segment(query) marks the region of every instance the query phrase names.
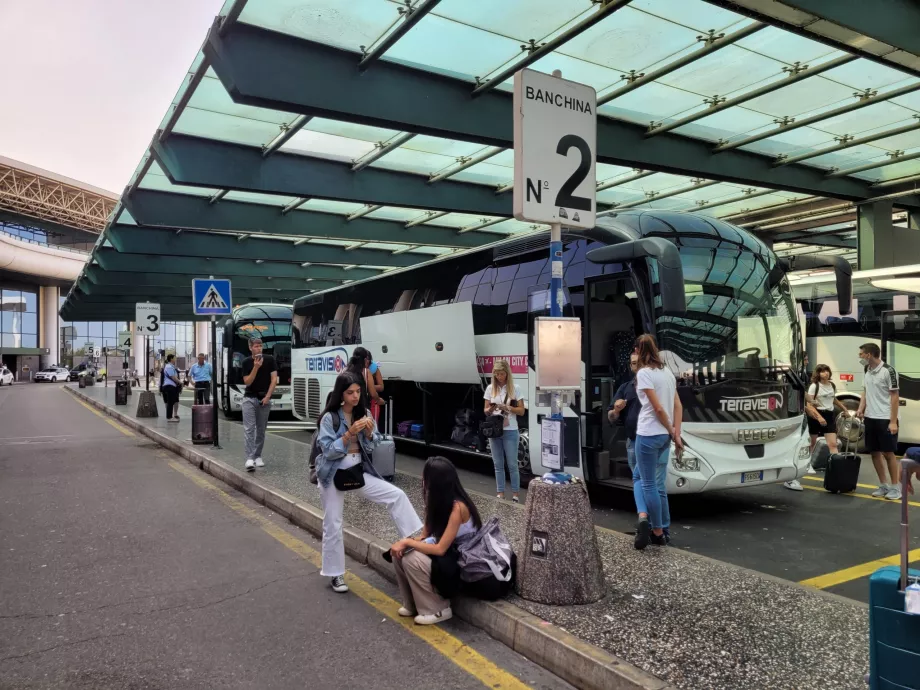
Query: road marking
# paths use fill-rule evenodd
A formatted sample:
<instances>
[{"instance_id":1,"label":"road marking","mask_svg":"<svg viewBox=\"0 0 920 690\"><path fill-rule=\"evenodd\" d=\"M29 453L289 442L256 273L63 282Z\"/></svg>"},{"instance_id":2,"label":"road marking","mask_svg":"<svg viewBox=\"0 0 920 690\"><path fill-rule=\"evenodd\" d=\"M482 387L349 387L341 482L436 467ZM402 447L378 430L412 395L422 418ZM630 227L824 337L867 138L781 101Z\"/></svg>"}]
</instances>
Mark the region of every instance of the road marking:
<instances>
[{"instance_id":1,"label":"road marking","mask_svg":"<svg viewBox=\"0 0 920 690\"><path fill-rule=\"evenodd\" d=\"M896 506L900 506L900 501L894 501L881 497L877 497L860 493L850 492L842 495L884 502ZM814 491L826 492L823 488L808 486L803 485L803 489ZM916 502L908 501L908 505L911 506L920 508L920 502ZM868 487L875 489L876 487Z\"/></svg>"},{"instance_id":2,"label":"road marking","mask_svg":"<svg viewBox=\"0 0 920 690\"><path fill-rule=\"evenodd\" d=\"M800 581L800 584L818 589L823 589L854 580L869 576L881 567L891 565L900 565L900 554L893 556L887 557L834 572ZM920 561L920 548L908 551L908 562Z\"/></svg>"},{"instance_id":3,"label":"road marking","mask_svg":"<svg viewBox=\"0 0 920 690\"><path fill-rule=\"evenodd\" d=\"M514 676L468 646L463 642L438 626L416 626L411 618L400 617L397 612L400 604L385 593L348 571L345 577L351 591L382 614L428 644L452 662L488 687L506 690L524 690L529 687ZM218 499L237 513L258 524L262 530L315 567L320 568L322 559L319 552L247 506L207 480L197 471L181 465L167 454L161 453L171 468L183 474L197 485L214 493Z\"/></svg>"},{"instance_id":4,"label":"road marking","mask_svg":"<svg viewBox=\"0 0 920 690\"><path fill-rule=\"evenodd\" d=\"M123 434L130 437L135 437L134 433L130 431L126 428L106 415L104 415L88 404L78 399L73 398L76 402L84 407L95 415L99 417Z\"/></svg>"},{"instance_id":5,"label":"road marking","mask_svg":"<svg viewBox=\"0 0 920 690\"><path fill-rule=\"evenodd\" d=\"M824 481L823 477L804 476L800 479L805 479L811 481L822 483ZM877 485L871 485L859 483L855 486L862 488L870 489L874 490L878 488Z\"/></svg>"}]
</instances>

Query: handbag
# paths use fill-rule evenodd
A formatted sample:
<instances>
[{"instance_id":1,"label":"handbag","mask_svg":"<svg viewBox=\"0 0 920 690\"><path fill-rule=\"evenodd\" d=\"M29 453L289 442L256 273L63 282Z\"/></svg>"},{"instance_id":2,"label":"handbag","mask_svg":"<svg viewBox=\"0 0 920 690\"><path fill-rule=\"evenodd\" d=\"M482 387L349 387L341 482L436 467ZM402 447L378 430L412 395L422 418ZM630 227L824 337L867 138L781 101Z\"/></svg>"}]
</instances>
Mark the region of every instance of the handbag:
<instances>
[{"instance_id":1,"label":"handbag","mask_svg":"<svg viewBox=\"0 0 920 690\"><path fill-rule=\"evenodd\" d=\"M336 489L343 492L358 489L365 486L364 471L363 462L348 468L341 468L336 471L333 477L333 483Z\"/></svg>"},{"instance_id":2,"label":"handbag","mask_svg":"<svg viewBox=\"0 0 920 690\"><path fill-rule=\"evenodd\" d=\"M504 422L504 417L499 415L491 415L481 422L479 427L481 435L488 439L501 438L503 434Z\"/></svg>"}]
</instances>

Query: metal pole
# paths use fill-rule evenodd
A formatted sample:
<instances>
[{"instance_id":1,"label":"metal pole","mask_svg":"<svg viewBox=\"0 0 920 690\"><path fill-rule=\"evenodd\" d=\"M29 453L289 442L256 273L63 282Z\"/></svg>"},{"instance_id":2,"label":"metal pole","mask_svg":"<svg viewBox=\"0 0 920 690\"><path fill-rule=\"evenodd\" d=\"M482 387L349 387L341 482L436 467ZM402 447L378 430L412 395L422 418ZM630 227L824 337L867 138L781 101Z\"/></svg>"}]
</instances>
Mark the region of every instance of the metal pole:
<instances>
[{"instance_id":1,"label":"metal pole","mask_svg":"<svg viewBox=\"0 0 920 690\"><path fill-rule=\"evenodd\" d=\"M216 372L214 364L217 349L216 342L216 317L212 314L211 323L211 364L212 368L211 383L212 406L213 444L214 448L220 448L218 434L218 408L216 378Z\"/></svg>"},{"instance_id":2,"label":"metal pole","mask_svg":"<svg viewBox=\"0 0 920 690\"><path fill-rule=\"evenodd\" d=\"M550 296L550 316L555 317L562 317L563 294L562 285L563 273L561 227L561 223L553 223L551 226L550 247L551 273ZM561 393L553 391L551 399L551 416L555 419L562 419L562 408Z\"/></svg>"}]
</instances>

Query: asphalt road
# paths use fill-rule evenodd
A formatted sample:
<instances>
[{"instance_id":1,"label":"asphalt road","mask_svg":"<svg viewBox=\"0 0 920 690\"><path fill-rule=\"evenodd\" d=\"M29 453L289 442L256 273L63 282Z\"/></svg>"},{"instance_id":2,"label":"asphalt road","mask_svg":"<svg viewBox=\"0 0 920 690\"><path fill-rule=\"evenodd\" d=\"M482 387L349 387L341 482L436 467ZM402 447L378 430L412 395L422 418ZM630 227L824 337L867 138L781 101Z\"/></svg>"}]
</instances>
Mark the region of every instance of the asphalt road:
<instances>
[{"instance_id":1,"label":"asphalt road","mask_svg":"<svg viewBox=\"0 0 920 690\"><path fill-rule=\"evenodd\" d=\"M498 682L504 687L566 688L570 687L474 628L454 620L443 626L444 636L423 638L394 620L396 604L378 596L397 597L395 588L370 570L349 561L350 571L367 584L372 597L333 594L315 566L316 541L255 503L77 401L55 384L0 388L0 552L0 688L380 688L477 688ZM475 659L472 672L457 664L457 654Z\"/></svg>"},{"instance_id":2,"label":"asphalt road","mask_svg":"<svg viewBox=\"0 0 920 690\"><path fill-rule=\"evenodd\" d=\"M821 474L800 481L807 489L798 493L776 485L714 492L705 494L671 497L673 546L795 582L825 576L819 586L826 591L868 602L868 573L875 569L874 560L896 557L899 547L900 504L869 497L878 481L868 455L862 460L859 489L852 495L832 495L822 490ZM615 489L591 493L597 526L632 534L635 528L634 503L630 492ZM454 457L466 489L494 496L495 484L489 458ZM272 416L269 431L308 445L313 435L291 416ZM416 446L399 444L398 470L420 476L425 458L409 454ZM920 494L908 511L914 524L920 525ZM910 548L920 550L920 527L914 528ZM864 565L865 575L848 569Z\"/></svg>"}]
</instances>

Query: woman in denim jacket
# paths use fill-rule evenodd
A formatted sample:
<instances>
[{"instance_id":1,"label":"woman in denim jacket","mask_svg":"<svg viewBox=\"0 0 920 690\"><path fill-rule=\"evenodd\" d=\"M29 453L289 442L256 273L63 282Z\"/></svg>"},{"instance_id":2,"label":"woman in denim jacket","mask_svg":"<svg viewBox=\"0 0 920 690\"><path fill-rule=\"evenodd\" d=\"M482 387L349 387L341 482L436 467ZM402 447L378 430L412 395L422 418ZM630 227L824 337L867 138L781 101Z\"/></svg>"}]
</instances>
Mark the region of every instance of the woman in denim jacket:
<instances>
[{"instance_id":1,"label":"woman in denim jacket","mask_svg":"<svg viewBox=\"0 0 920 690\"><path fill-rule=\"evenodd\" d=\"M363 464L365 485L353 492L364 498L387 506L401 539L422 529L422 523L408 498L402 490L382 479L369 460L374 448L381 438L371 417L367 415L362 402L361 379L348 371L338 376L318 426L320 454L316 461L317 478L324 510L321 575L330 577L332 589L339 593L348 592L348 587L344 582L345 562L343 531L343 511L346 492L338 491L333 482L333 477L338 470ZM337 430L332 416L338 416Z\"/></svg>"}]
</instances>

